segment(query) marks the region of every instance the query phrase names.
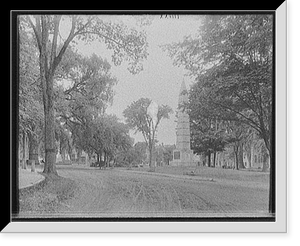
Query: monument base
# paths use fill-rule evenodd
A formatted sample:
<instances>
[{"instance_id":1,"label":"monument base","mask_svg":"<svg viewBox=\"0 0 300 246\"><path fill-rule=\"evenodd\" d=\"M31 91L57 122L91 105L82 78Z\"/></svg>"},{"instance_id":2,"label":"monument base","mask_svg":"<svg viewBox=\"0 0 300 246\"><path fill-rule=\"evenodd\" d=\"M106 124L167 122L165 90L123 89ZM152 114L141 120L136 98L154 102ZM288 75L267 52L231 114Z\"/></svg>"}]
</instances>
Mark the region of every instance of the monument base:
<instances>
[{"instance_id":1,"label":"monument base","mask_svg":"<svg viewBox=\"0 0 300 246\"><path fill-rule=\"evenodd\" d=\"M197 166L197 162L195 161L194 160L194 155L192 150L181 150L175 149L173 152L173 161L170 162L170 166Z\"/></svg>"}]
</instances>

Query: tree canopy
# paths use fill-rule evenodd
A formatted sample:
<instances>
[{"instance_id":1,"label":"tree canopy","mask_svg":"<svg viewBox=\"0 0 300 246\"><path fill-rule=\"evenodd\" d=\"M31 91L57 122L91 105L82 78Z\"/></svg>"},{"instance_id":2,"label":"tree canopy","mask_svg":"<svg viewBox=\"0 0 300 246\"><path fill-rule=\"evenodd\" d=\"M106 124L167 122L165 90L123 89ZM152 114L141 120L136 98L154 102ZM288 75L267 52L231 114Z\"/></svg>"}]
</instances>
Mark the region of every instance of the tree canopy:
<instances>
[{"instance_id":1,"label":"tree canopy","mask_svg":"<svg viewBox=\"0 0 300 246\"><path fill-rule=\"evenodd\" d=\"M97 40L104 43L108 49L113 51L112 60L115 65L119 65L123 62L128 63L128 69L132 74L136 74L142 70L142 62L147 56L147 43L145 33L129 28L120 22L116 23L105 20L98 15L72 15L68 16L56 15L25 15L19 17L19 22L31 29L39 52L39 77L42 93L44 113L45 139L45 165L44 172L57 174L55 166L55 110L54 79L57 75L57 70L63 59L70 44L79 40L86 42ZM69 21L70 26L66 38L61 37L62 23L66 23ZM74 82L74 90L80 90L81 82ZM86 75L90 75L89 70ZM76 75L76 71L72 72ZM89 96L93 96L91 92Z\"/></svg>"},{"instance_id":2,"label":"tree canopy","mask_svg":"<svg viewBox=\"0 0 300 246\"><path fill-rule=\"evenodd\" d=\"M151 99L147 98L141 98L138 100L133 102L124 110L123 114L126 120L126 122L130 128L136 130L136 132L141 132L147 145L150 155L150 161L149 159L150 166L152 166L151 161L152 163L152 152L155 141L155 135L157 131L158 126L162 119L168 119L170 114L174 111L167 105L159 105L155 117L155 124L153 124L154 120L153 120L151 115L146 111L151 103Z\"/></svg>"},{"instance_id":3,"label":"tree canopy","mask_svg":"<svg viewBox=\"0 0 300 246\"><path fill-rule=\"evenodd\" d=\"M273 52L273 19L271 15L210 15L203 17L202 24L196 37L186 37L183 42L176 43L165 46L165 48L173 58L176 65L183 65L196 79L197 83L193 86L192 91L199 93L192 93L191 98L193 103L203 103L201 114L215 115L219 118L226 120L233 120L242 122L254 128L261 136L265 141L267 148L270 149L270 133L272 125L272 118Z\"/></svg>"},{"instance_id":4,"label":"tree canopy","mask_svg":"<svg viewBox=\"0 0 300 246\"><path fill-rule=\"evenodd\" d=\"M25 32L25 27L20 25L19 28L19 48L20 46L19 55L19 120L19 132L25 132L34 134L34 130L35 126L39 125L43 120L43 108L42 103L41 90L39 84L38 56L38 52L36 48L33 43L33 39Z\"/></svg>"}]
</instances>

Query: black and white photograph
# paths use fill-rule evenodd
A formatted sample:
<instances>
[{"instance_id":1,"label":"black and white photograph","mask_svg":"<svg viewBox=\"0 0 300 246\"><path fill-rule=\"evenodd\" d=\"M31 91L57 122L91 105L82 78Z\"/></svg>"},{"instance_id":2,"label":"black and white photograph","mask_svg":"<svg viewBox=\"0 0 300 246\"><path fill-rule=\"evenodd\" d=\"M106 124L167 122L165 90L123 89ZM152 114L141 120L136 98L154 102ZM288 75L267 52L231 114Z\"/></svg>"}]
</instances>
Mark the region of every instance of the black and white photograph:
<instances>
[{"instance_id":1,"label":"black and white photograph","mask_svg":"<svg viewBox=\"0 0 300 246\"><path fill-rule=\"evenodd\" d=\"M276 15L273 11L215 12L125 12L65 11L25 12L19 11L16 18L16 63L17 117L15 165L12 170L16 185L13 194L12 220L17 222L36 221L91 221L110 222L118 221L161 222L228 222L232 221L249 222L278 222L276 201L277 179L275 100L276 91L275 36Z\"/></svg>"}]
</instances>

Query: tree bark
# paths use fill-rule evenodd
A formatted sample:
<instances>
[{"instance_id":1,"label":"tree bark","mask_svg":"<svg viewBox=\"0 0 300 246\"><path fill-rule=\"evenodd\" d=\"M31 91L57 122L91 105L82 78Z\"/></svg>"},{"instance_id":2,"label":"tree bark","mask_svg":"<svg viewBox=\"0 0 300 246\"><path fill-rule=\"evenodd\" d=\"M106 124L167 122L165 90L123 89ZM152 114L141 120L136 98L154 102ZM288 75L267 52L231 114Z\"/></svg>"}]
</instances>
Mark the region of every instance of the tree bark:
<instances>
[{"instance_id":1,"label":"tree bark","mask_svg":"<svg viewBox=\"0 0 300 246\"><path fill-rule=\"evenodd\" d=\"M47 107L47 104L45 108L44 106L45 124L45 160L44 173L50 173L57 174L55 163L56 161L56 147L55 140L54 123L55 125L54 118L54 110L53 105ZM50 103L53 104L53 101Z\"/></svg>"},{"instance_id":2,"label":"tree bark","mask_svg":"<svg viewBox=\"0 0 300 246\"><path fill-rule=\"evenodd\" d=\"M56 56L57 40L60 18L61 20L61 16L55 16L54 21L54 29L51 53L49 58L47 47L49 40L50 22L47 16L43 15L35 15L36 22L35 26L32 22L29 17L28 19L34 31L36 38L40 54L39 60L40 70L40 77L43 99L44 112L45 128L45 160L44 173L52 173L57 175L55 164L56 158L56 148L54 130L55 120L54 116L53 93L53 79L55 70L60 61L63 54L65 50L61 50L61 51L58 57ZM66 46L70 43L64 43L64 46ZM73 36L73 32L71 36L67 41ZM72 30L74 29L72 24Z\"/></svg>"},{"instance_id":3,"label":"tree bark","mask_svg":"<svg viewBox=\"0 0 300 246\"><path fill-rule=\"evenodd\" d=\"M31 133L27 136L29 136L29 161L34 161L35 163L35 165L37 165L39 164L38 155L38 146L39 148L38 141L38 137L33 133Z\"/></svg>"},{"instance_id":4,"label":"tree bark","mask_svg":"<svg viewBox=\"0 0 300 246\"><path fill-rule=\"evenodd\" d=\"M97 153L97 161L99 164L100 160L100 155L101 154Z\"/></svg>"},{"instance_id":5,"label":"tree bark","mask_svg":"<svg viewBox=\"0 0 300 246\"><path fill-rule=\"evenodd\" d=\"M241 168L244 169L245 167L243 157L243 144L241 143L239 147L238 156L238 166L240 170Z\"/></svg>"},{"instance_id":6,"label":"tree bark","mask_svg":"<svg viewBox=\"0 0 300 246\"><path fill-rule=\"evenodd\" d=\"M22 164L22 168L25 169L26 169L26 134L24 130L23 135L23 153Z\"/></svg>"},{"instance_id":7,"label":"tree bark","mask_svg":"<svg viewBox=\"0 0 300 246\"><path fill-rule=\"evenodd\" d=\"M213 167L215 167L216 163L216 151L214 151L213 154L214 159L213 162Z\"/></svg>"},{"instance_id":8,"label":"tree bark","mask_svg":"<svg viewBox=\"0 0 300 246\"><path fill-rule=\"evenodd\" d=\"M104 166L107 167L108 167L108 157L107 152L104 152Z\"/></svg>"},{"instance_id":9,"label":"tree bark","mask_svg":"<svg viewBox=\"0 0 300 246\"><path fill-rule=\"evenodd\" d=\"M263 165L262 172L266 172L268 168L268 162L267 164L268 159L266 155L267 154L262 154L263 158L262 157L263 161Z\"/></svg>"},{"instance_id":10,"label":"tree bark","mask_svg":"<svg viewBox=\"0 0 300 246\"><path fill-rule=\"evenodd\" d=\"M66 150L64 149L62 149L60 153L62 158L63 163L65 163L66 157Z\"/></svg>"},{"instance_id":11,"label":"tree bark","mask_svg":"<svg viewBox=\"0 0 300 246\"><path fill-rule=\"evenodd\" d=\"M250 158L250 165L249 166L250 168L253 167L254 163L254 144L253 139L251 143Z\"/></svg>"},{"instance_id":12,"label":"tree bark","mask_svg":"<svg viewBox=\"0 0 300 246\"><path fill-rule=\"evenodd\" d=\"M239 164L238 166L239 161L238 154L239 150L239 146L235 145L234 147L235 161L235 169L238 170L239 170Z\"/></svg>"},{"instance_id":13,"label":"tree bark","mask_svg":"<svg viewBox=\"0 0 300 246\"><path fill-rule=\"evenodd\" d=\"M56 150L54 130L54 122L53 89L53 83L54 69L53 64L48 65L47 50L47 46L49 34L49 24L46 16L37 16L36 23L36 27L33 26L36 36L40 52L39 62L40 68L40 77L43 99L44 112L45 130L45 160L44 173L52 173L57 174L55 166L56 156Z\"/></svg>"},{"instance_id":14,"label":"tree bark","mask_svg":"<svg viewBox=\"0 0 300 246\"><path fill-rule=\"evenodd\" d=\"M82 150L80 149L76 149L77 160L77 164L79 164L81 161Z\"/></svg>"},{"instance_id":15,"label":"tree bark","mask_svg":"<svg viewBox=\"0 0 300 246\"><path fill-rule=\"evenodd\" d=\"M208 167L211 167L211 151L208 151Z\"/></svg>"},{"instance_id":16,"label":"tree bark","mask_svg":"<svg viewBox=\"0 0 300 246\"><path fill-rule=\"evenodd\" d=\"M92 153L88 151L87 155L88 153L87 162L88 166L90 166L91 162Z\"/></svg>"},{"instance_id":17,"label":"tree bark","mask_svg":"<svg viewBox=\"0 0 300 246\"><path fill-rule=\"evenodd\" d=\"M152 146L149 145L149 167L152 168L153 168L153 159Z\"/></svg>"},{"instance_id":18,"label":"tree bark","mask_svg":"<svg viewBox=\"0 0 300 246\"><path fill-rule=\"evenodd\" d=\"M272 133L270 137L271 138L264 138L265 144L269 154L270 162L270 166L269 171L270 169L269 187L269 212L272 213L276 213L276 202L273 203L273 199L276 200L276 190L274 189L275 183L273 179L273 174L275 177L276 171L275 169L274 171L273 163L272 148L270 143L272 142ZM272 129L272 126L270 126L270 129ZM270 132L272 132L271 130Z\"/></svg>"},{"instance_id":19,"label":"tree bark","mask_svg":"<svg viewBox=\"0 0 300 246\"><path fill-rule=\"evenodd\" d=\"M239 153L235 152L235 169L238 170L239 170L238 162L239 158L238 159L238 154Z\"/></svg>"},{"instance_id":20,"label":"tree bark","mask_svg":"<svg viewBox=\"0 0 300 246\"><path fill-rule=\"evenodd\" d=\"M270 156L270 164L269 171L270 169L269 186L269 213L275 213L275 191L273 190L275 186L275 171L273 166L274 162L272 154L272 147L269 152ZM274 199L274 204L273 202Z\"/></svg>"},{"instance_id":21,"label":"tree bark","mask_svg":"<svg viewBox=\"0 0 300 246\"><path fill-rule=\"evenodd\" d=\"M149 166L151 170L151 171L155 171L155 158L152 158L155 156L153 156L155 151L154 140L153 141L150 145L149 143Z\"/></svg>"}]
</instances>

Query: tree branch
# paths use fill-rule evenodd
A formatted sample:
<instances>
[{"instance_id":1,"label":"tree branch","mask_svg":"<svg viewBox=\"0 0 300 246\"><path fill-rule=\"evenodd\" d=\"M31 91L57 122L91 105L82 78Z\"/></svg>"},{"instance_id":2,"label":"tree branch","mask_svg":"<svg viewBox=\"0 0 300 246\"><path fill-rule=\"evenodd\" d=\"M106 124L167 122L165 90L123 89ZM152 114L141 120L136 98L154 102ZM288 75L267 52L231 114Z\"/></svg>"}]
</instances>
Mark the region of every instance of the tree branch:
<instances>
[{"instance_id":1,"label":"tree branch","mask_svg":"<svg viewBox=\"0 0 300 246\"><path fill-rule=\"evenodd\" d=\"M82 34L81 31L85 29L91 22L94 17L90 18L87 22L86 24L85 24L75 32L76 25L77 21L77 17L73 15L72 18L72 26L69 35L67 39L64 43L63 46L60 51L57 57L55 57L54 62L54 70L60 62L62 58L62 57L66 50L68 46L73 39L76 35Z\"/></svg>"},{"instance_id":2,"label":"tree branch","mask_svg":"<svg viewBox=\"0 0 300 246\"><path fill-rule=\"evenodd\" d=\"M111 41L116 44L120 47L121 47L128 53L135 56L135 53L127 48L126 44L121 43L117 41L114 39L113 39L106 35L99 33L101 32L89 31L84 31L86 32L77 33L80 34L93 34L101 37L107 40Z\"/></svg>"},{"instance_id":3,"label":"tree branch","mask_svg":"<svg viewBox=\"0 0 300 246\"><path fill-rule=\"evenodd\" d=\"M63 46L60 51L58 55L58 56L55 57L53 63L53 71L57 67L61 60L63 55L65 52L70 42L71 42L75 35L76 20L76 16L72 16L72 26L69 34L67 39L64 43Z\"/></svg>"},{"instance_id":4,"label":"tree branch","mask_svg":"<svg viewBox=\"0 0 300 246\"><path fill-rule=\"evenodd\" d=\"M75 82L74 80L74 85L70 88L65 91L64 92L65 95L71 95L69 94L73 91L81 92L79 90L80 88L78 87L82 87L86 85L87 80L88 80L92 77L93 73L92 72L88 72L82 76L79 82L78 79L76 83L76 78L74 78Z\"/></svg>"},{"instance_id":5,"label":"tree branch","mask_svg":"<svg viewBox=\"0 0 300 246\"><path fill-rule=\"evenodd\" d=\"M62 16L61 15L57 16L57 14L54 18L54 30L52 44L51 55L50 62L51 66L51 70L53 70L54 60L56 56L57 43L57 39L59 30L59 24Z\"/></svg>"},{"instance_id":6,"label":"tree branch","mask_svg":"<svg viewBox=\"0 0 300 246\"><path fill-rule=\"evenodd\" d=\"M246 104L246 106L250 109L259 117L260 116L257 112L255 109L254 111L254 109L250 104L246 102L247 101L243 99L242 96L240 96L235 90L234 94L245 104Z\"/></svg>"},{"instance_id":7,"label":"tree branch","mask_svg":"<svg viewBox=\"0 0 300 246\"><path fill-rule=\"evenodd\" d=\"M41 52L41 29L37 27L40 27L38 23L39 22L39 18L37 17L36 16L37 26L34 25L29 16L27 16L26 20L27 18L27 20L30 24L35 34L35 36L36 38L39 51Z\"/></svg>"},{"instance_id":8,"label":"tree branch","mask_svg":"<svg viewBox=\"0 0 300 246\"><path fill-rule=\"evenodd\" d=\"M225 105L226 104L221 104L214 102L212 102L216 105L220 107L224 108L233 112L239 115L247 121L243 122L243 123L247 124L255 129L259 132L261 132L261 127L254 121L250 118L244 115L238 111L233 109L232 108Z\"/></svg>"}]
</instances>

